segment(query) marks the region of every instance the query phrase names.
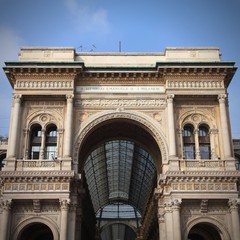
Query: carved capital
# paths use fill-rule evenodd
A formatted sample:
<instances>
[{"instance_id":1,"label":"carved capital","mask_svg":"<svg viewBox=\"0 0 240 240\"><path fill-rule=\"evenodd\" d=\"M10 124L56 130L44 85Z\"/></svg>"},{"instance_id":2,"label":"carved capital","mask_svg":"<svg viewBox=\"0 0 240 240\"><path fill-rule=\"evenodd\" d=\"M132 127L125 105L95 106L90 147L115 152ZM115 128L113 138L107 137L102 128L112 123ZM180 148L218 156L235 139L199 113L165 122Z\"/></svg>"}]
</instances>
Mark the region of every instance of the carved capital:
<instances>
[{"instance_id":1,"label":"carved capital","mask_svg":"<svg viewBox=\"0 0 240 240\"><path fill-rule=\"evenodd\" d=\"M7 200L2 200L0 203L0 208L1 206L2 210L9 211L11 210L12 199L5 199Z\"/></svg>"},{"instance_id":2,"label":"carved capital","mask_svg":"<svg viewBox=\"0 0 240 240\"><path fill-rule=\"evenodd\" d=\"M173 100L175 96L174 94L168 94L167 97L167 103L173 103Z\"/></svg>"},{"instance_id":3,"label":"carved capital","mask_svg":"<svg viewBox=\"0 0 240 240\"><path fill-rule=\"evenodd\" d=\"M63 210L68 211L70 203L70 200L68 199L60 199L59 201L61 210Z\"/></svg>"},{"instance_id":4,"label":"carved capital","mask_svg":"<svg viewBox=\"0 0 240 240\"><path fill-rule=\"evenodd\" d=\"M181 203L178 199L174 199L172 202L172 209L175 210L179 210L180 208Z\"/></svg>"},{"instance_id":5,"label":"carved capital","mask_svg":"<svg viewBox=\"0 0 240 240\"><path fill-rule=\"evenodd\" d=\"M236 210L237 212L238 208L238 203L237 199L230 199L228 203L230 210L231 211L232 211Z\"/></svg>"},{"instance_id":6,"label":"carved capital","mask_svg":"<svg viewBox=\"0 0 240 240\"><path fill-rule=\"evenodd\" d=\"M21 103L22 95L20 94L14 94L13 99L14 104L17 103Z\"/></svg>"},{"instance_id":7,"label":"carved capital","mask_svg":"<svg viewBox=\"0 0 240 240\"><path fill-rule=\"evenodd\" d=\"M66 94L66 99L68 103L72 103L74 98L74 95L72 94L68 94L67 96Z\"/></svg>"},{"instance_id":8,"label":"carved capital","mask_svg":"<svg viewBox=\"0 0 240 240\"><path fill-rule=\"evenodd\" d=\"M225 103L227 98L227 94L220 94L219 93L218 98L220 105L221 103Z\"/></svg>"}]
</instances>

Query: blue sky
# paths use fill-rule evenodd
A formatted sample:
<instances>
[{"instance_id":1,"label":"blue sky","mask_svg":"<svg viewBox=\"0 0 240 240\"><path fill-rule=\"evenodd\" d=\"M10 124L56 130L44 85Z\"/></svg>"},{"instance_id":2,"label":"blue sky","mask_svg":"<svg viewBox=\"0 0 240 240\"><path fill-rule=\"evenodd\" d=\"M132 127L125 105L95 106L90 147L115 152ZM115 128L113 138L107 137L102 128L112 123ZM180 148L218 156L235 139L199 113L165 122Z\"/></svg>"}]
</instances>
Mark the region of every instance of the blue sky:
<instances>
[{"instance_id":1,"label":"blue sky","mask_svg":"<svg viewBox=\"0 0 240 240\"><path fill-rule=\"evenodd\" d=\"M82 51L90 51L94 43L97 52L118 51L119 40L122 44L122 52L163 52L166 47L201 47L210 46L219 47L221 51L223 60L236 62L237 67L240 63L240 0L164 0L123 0L119 1L109 0L43 0L39 1L27 0L0 0L0 67L4 66L4 61L16 60L21 46L65 46L74 47L80 52L82 46ZM8 135L11 104L12 90L2 70L0 70L0 135ZM240 68L228 89L231 121L233 137L240 138L240 88Z\"/></svg>"}]
</instances>

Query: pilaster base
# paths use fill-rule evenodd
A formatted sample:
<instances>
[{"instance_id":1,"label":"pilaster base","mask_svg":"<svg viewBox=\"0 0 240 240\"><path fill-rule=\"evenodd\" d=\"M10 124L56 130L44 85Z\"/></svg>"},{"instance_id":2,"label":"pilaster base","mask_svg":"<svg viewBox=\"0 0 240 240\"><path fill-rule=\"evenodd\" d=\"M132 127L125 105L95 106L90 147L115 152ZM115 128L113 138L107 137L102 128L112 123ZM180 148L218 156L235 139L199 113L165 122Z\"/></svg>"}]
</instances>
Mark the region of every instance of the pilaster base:
<instances>
[{"instance_id":1,"label":"pilaster base","mask_svg":"<svg viewBox=\"0 0 240 240\"><path fill-rule=\"evenodd\" d=\"M3 162L4 164L4 168L3 166L2 171L15 171L16 169L16 157L9 157Z\"/></svg>"},{"instance_id":2,"label":"pilaster base","mask_svg":"<svg viewBox=\"0 0 240 240\"><path fill-rule=\"evenodd\" d=\"M236 169L236 160L235 159L231 157L231 158L225 160L225 169L231 171L237 170Z\"/></svg>"},{"instance_id":3,"label":"pilaster base","mask_svg":"<svg viewBox=\"0 0 240 240\"><path fill-rule=\"evenodd\" d=\"M179 171L180 167L179 169L179 161L178 157L172 156L173 157L169 157L169 170L172 171Z\"/></svg>"},{"instance_id":4,"label":"pilaster base","mask_svg":"<svg viewBox=\"0 0 240 240\"><path fill-rule=\"evenodd\" d=\"M62 163L61 166L62 170L72 170L72 158L70 157L68 157L61 160Z\"/></svg>"}]
</instances>

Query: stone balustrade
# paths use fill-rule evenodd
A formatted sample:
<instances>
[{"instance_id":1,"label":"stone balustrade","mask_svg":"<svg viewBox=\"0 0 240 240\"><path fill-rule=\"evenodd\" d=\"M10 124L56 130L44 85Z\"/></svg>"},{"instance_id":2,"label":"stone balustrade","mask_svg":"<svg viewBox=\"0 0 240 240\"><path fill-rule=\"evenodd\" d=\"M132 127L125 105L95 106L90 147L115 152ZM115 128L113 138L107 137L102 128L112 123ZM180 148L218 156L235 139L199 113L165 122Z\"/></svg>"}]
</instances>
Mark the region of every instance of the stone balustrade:
<instances>
[{"instance_id":1,"label":"stone balustrade","mask_svg":"<svg viewBox=\"0 0 240 240\"><path fill-rule=\"evenodd\" d=\"M180 160L180 169L183 171L201 170L208 170L215 171L213 170L220 171L218 170L224 171L225 169L225 161L223 160Z\"/></svg>"},{"instance_id":2,"label":"stone balustrade","mask_svg":"<svg viewBox=\"0 0 240 240\"><path fill-rule=\"evenodd\" d=\"M16 169L17 171L21 171L38 170L38 171L41 170L45 171L48 170L62 170L62 161L58 160L17 160Z\"/></svg>"}]
</instances>

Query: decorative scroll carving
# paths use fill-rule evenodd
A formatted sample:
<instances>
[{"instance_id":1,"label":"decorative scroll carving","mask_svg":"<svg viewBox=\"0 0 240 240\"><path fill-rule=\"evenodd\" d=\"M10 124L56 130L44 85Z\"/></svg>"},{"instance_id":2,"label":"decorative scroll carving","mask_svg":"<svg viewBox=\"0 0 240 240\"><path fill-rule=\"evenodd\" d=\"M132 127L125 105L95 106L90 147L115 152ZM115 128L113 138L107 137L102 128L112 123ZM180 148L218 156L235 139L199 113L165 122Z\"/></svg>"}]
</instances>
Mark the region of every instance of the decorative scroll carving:
<instances>
[{"instance_id":1,"label":"decorative scroll carving","mask_svg":"<svg viewBox=\"0 0 240 240\"><path fill-rule=\"evenodd\" d=\"M33 199L33 209L35 213L39 213L41 210L40 200L35 199L34 201Z\"/></svg>"},{"instance_id":2,"label":"decorative scroll carving","mask_svg":"<svg viewBox=\"0 0 240 240\"><path fill-rule=\"evenodd\" d=\"M208 200L202 200L200 204L200 212L203 213L207 213L208 211Z\"/></svg>"},{"instance_id":3,"label":"decorative scroll carving","mask_svg":"<svg viewBox=\"0 0 240 240\"><path fill-rule=\"evenodd\" d=\"M65 89L72 89L73 87L73 82L68 80L53 80L49 81L37 80L17 80L17 82L15 88L16 89L37 89L41 90L44 89Z\"/></svg>"},{"instance_id":4,"label":"decorative scroll carving","mask_svg":"<svg viewBox=\"0 0 240 240\"><path fill-rule=\"evenodd\" d=\"M117 99L82 99L80 100L76 100L75 102L76 106L90 108L102 107L109 108L121 107L128 108L133 108L137 107L146 108L160 107L165 108L166 104L164 99Z\"/></svg>"}]
</instances>

